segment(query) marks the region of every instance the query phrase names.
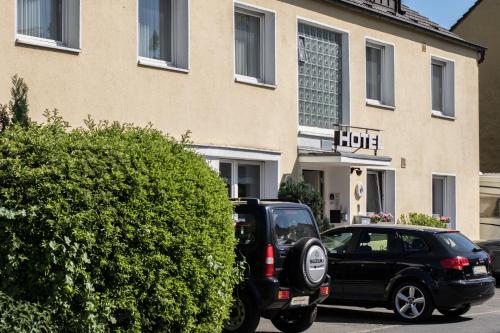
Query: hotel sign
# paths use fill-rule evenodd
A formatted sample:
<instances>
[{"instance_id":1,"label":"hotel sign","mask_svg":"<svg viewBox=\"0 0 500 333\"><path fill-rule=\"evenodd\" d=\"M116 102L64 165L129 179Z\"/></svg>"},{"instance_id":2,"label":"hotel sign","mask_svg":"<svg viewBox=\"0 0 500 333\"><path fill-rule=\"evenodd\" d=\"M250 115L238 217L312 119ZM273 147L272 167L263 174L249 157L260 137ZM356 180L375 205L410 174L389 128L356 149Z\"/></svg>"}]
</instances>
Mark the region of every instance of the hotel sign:
<instances>
[{"instance_id":1,"label":"hotel sign","mask_svg":"<svg viewBox=\"0 0 500 333\"><path fill-rule=\"evenodd\" d=\"M375 135L367 133L353 132L349 131L335 130L334 133L334 146L339 146L353 148L357 148L375 150L382 150L383 148L382 144L381 144L379 135Z\"/></svg>"}]
</instances>

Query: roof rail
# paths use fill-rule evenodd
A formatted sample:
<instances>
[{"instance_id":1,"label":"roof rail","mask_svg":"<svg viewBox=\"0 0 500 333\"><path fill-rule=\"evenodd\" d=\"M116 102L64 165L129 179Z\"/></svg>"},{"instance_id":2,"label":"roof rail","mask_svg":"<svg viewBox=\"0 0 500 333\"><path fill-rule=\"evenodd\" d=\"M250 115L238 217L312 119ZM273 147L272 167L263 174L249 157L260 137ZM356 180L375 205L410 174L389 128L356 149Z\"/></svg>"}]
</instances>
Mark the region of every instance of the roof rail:
<instances>
[{"instance_id":1,"label":"roof rail","mask_svg":"<svg viewBox=\"0 0 500 333\"><path fill-rule=\"evenodd\" d=\"M287 198L283 198L281 199L261 199L261 201L279 202L291 202L296 203L303 204L299 199Z\"/></svg>"},{"instance_id":2,"label":"roof rail","mask_svg":"<svg viewBox=\"0 0 500 333\"><path fill-rule=\"evenodd\" d=\"M258 205L260 201L258 198L246 197L242 197L244 198L231 198L230 200L233 202L245 202L250 205Z\"/></svg>"}]
</instances>

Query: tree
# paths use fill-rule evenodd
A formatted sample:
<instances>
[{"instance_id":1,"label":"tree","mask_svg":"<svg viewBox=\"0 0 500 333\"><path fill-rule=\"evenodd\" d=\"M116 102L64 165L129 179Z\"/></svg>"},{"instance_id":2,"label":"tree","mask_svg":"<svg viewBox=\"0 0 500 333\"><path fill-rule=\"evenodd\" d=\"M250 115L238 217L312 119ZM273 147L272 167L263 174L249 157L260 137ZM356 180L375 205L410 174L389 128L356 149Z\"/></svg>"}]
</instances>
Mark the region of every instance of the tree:
<instances>
[{"instance_id":1,"label":"tree","mask_svg":"<svg viewBox=\"0 0 500 333\"><path fill-rule=\"evenodd\" d=\"M286 182L281 184L279 189L278 198L281 200L298 200L304 204L310 207L317 221L321 224L323 220L323 212L324 206L323 199L318 191L313 190L310 185L301 180L297 182Z\"/></svg>"},{"instance_id":2,"label":"tree","mask_svg":"<svg viewBox=\"0 0 500 333\"><path fill-rule=\"evenodd\" d=\"M26 128L30 120L28 116L29 109L28 100L28 88L23 78L19 78L17 74L12 77L12 82L13 86L11 89L11 93L12 99L9 105L10 114L11 118L13 124L18 124Z\"/></svg>"},{"instance_id":3,"label":"tree","mask_svg":"<svg viewBox=\"0 0 500 333\"><path fill-rule=\"evenodd\" d=\"M10 116L9 114L7 105L1 105L0 103L0 132L4 131L10 124Z\"/></svg>"}]
</instances>

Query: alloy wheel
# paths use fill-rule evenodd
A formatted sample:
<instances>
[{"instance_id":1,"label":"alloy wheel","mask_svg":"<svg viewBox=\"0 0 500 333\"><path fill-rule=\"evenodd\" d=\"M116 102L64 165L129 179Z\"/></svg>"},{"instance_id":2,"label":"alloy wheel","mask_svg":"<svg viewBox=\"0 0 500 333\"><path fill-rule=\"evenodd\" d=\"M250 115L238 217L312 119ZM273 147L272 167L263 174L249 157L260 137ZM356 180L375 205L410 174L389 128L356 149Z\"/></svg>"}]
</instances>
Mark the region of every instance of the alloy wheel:
<instances>
[{"instance_id":1,"label":"alloy wheel","mask_svg":"<svg viewBox=\"0 0 500 333\"><path fill-rule=\"evenodd\" d=\"M245 314L246 314L244 305L241 299L237 298L235 299L234 300L233 305L231 309L230 318L226 321L225 326L224 328L229 331L235 331L239 329L242 325L245 319Z\"/></svg>"},{"instance_id":2,"label":"alloy wheel","mask_svg":"<svg viewBox=\"0 0 500 333\"><path fill-rule=\"evenodd\" d=\"M396 309L400 315L404 318L409 319L415 319L421 316L425 309L426 303L425 296L421 289L413 285L404 286L397 291L395 299L395 305Z\"/></svg>"}]
</instances>

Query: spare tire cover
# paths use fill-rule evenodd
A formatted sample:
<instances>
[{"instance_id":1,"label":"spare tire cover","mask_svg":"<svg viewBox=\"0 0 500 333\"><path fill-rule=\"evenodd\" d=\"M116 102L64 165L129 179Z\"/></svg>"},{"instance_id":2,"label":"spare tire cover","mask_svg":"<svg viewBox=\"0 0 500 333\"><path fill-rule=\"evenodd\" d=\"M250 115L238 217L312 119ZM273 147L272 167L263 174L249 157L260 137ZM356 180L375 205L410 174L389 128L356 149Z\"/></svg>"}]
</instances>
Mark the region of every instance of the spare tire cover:
<instances>
[{"instance_id":1,"label":"spare tire cover","mask_svg":"<svg viewBox=\"0 0 500 333\"><path fill-rule=\"evenodd\" d=\"M313 290L317 289L323 282L326 276L327 270L327 259L326 252L320 240L316 238L303 238L296 242L292 249L287 253L286 265L285 269L288 278L295 287L302 290L306 289Z\"/></svg>"},{"instance_id":2,"label":"spare tire cover","mask_svg":"<svg viewBox=\"0 0 500 333\"><path fill-rule=\"evenodd\" d=\"M307 251L304 267L306 276L310 283L313 285L321 284L326 274L327 268L327 260L325 252L323 247L316 245L312 245Z\"/></svg>"}]
</instances>

